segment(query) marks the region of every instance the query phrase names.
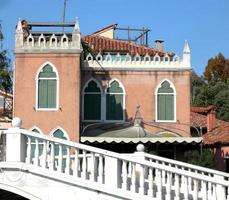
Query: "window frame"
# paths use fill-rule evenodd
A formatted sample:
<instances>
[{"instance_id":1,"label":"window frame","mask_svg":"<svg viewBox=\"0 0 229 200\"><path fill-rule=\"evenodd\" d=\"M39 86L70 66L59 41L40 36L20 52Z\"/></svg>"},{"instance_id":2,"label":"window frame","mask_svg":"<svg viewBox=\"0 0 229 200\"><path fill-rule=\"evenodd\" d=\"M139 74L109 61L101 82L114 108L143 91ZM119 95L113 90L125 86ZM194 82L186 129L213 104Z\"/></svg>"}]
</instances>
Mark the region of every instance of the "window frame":
<instances>
[{"instance_id":1,"label":"window frame","mask_svg":"<svg viewBox=\"0 0 229 200\"><path fill-rule=\"evenodd\" d=\"M59 109L59 76L58 72L56 68L53 64L49 62L46 62L42 64L37 72L36 77L36 103L35 110L38 111L58 111ZM39 80L56 80L56 107L52 108L39 108L38 103L38 98L39 98L38 94L39 84ZM41 73L43 69L46 65L50 65L52 67L53 71L54 72L56 73L56 77L53 77L39 78L40 71Z\"/></svg>"},{"instance_id":2,"label":"window frame","mask_svg":"<svg viewBox=\"0 0 229 200\"><path fill-rule=\"evenodd\" d=\"M177 122L176 104L176 90L174 85L171 81L167 79L163 79L157 86L155 90L155 121L158 122L165 122L172 123ZM173 95L174 101L173 100L174 112L174 119L172 120L159 120L158 117L158 94L169 95ZM161 84L165 82L166 81L171 85L169 86L173 89L173 93L158 93L158 91L161 87L163 85Z\"/></svg>"},{"instance_id":3,"label":"window frame","mask_svg":"<svg viewBox=\"0 0 229 200\"><path fill-rule=\"evenodd\" d=\"M105 115L103 116L105 120L103 121L110 122L125 122L125 104L126 94L125 89L123 85L118 79L115 78L113 79L110 81L109 81L108 85L105 90L104 95L105 102L104 107L105 112L103 114ZM107 117L107 100L106 98L107 94L122 94L123 96L123 119L121 120L107 120L106 115ZM117 81L119 85L119 87L121 87L123 92L121 93L107 93L107 89L111 86L112 82L115 82L113 81Z\"/></svg>"},{"instance_id":4,"label":"window frame","mask_svg":"<svg viewBox=\"0 0 229 200\"><path fill-rule=\"evenodd\" d=\"M102 105L103 99L102 101L103 96L103 92L101 91L103 91L100 84L96 79L92 78L88 80L84 86L82 90L82 108L81 106L82 114L81 112L82 116L82 121L85 122L101 122L103 119L103 109ZM100 104L101 104L100 113L100 120L88 120L84 118L84 104L85 94L100 94L96 92L89 92L91 93L85 92L85 90L88 86L88 84L92 81L94 81L97 85L97 86L100 90L101 99Z\"/></svg>"}]
</instances>

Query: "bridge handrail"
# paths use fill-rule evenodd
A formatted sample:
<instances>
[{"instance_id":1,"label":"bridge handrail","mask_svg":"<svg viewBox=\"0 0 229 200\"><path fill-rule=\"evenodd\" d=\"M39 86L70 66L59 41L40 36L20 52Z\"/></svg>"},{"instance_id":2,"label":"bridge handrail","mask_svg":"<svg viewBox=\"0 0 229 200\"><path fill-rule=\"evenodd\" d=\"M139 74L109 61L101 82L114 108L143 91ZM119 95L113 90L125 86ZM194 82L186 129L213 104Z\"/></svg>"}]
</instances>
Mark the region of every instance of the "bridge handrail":
<instances>
[{"instance_id":1,"label":"bridge handrail","mask_svg":"<svg viewBox=\"0 0 229 200\"><path fill-rule=\"evenodd\" d=\"M174 161L167 165L164 162L168 163L169 159L160 158L161 161L153 162L145 158L154 159L159 157L156 156L144 154L138 159L135 158L140 155L134 154L130 155L117 153L82 144L77 143L41 134L23 129L13 127L1 133L6 134L6 142L5 144L8 149L15 149L13 145L18 143L13 140L18 137L18 142L25 141L16 147L23 150L19 157L23 154L24 158L19 162L25 162L25 164L32 165L70 176L97 183L102 184L106 187L118 189L125 191L130 192L137 197L140 193L146 198L155 196L154 190L156 186L156 199L162 199L163 191L162 187L164 187L167 195L166 199L170 199L171 191L174 191L178 200L181 192L187 200L189 195L201 197L204 199L206 195L210 195L211 198L215 199L217 194L217 199L229 200L229 181L219 173L215 173L210 176L206 168L205 173L199 174L198 171L186 170L182 166L181 168L173 166ZM32 154L32 146L35 147ZM8 146L11 141L11 147ZM63 148L66 150L63 154ZM184 166L190 166L188 163Z\"/></svg>"},{"instance_id":2,"label":"bridge handrail","mask_svg":"<svg viewBox=\"0 0 229 200\"><path fill-rule=\"evenodd\" d=\"M180 167L181 168L184 170L191 171L195 171L195 173L200 173L216 175L222 176L226 178L229 178L229 174L224 172L219 171L212 169L203 167L196 165L192 165L194 164L187 163L180 161L175 160L154 155L148 153L144 153L144 155L145 159L153 162L161 162L161 164L167 164L171 166L172 167L174 167L170 165L174 165L175 169L176 168Z\"/></svg>"},{"instance_id":3,"label":"bridge handrail","mask_svg":"<svg viewBox=\"0 0 229 200\"><path fill-rule=\"evenodd\" d=\"M121 154L114 152L86 145L65 140L40 134L35 132L23 129L20 129L21 134L22 134L28 137L33 137L39 139L37 140L42 139L50 142L59 143L59 144L84 150L98 154L100 154L117 159L123 160L137 164L142 165L144 165L148 167L152 167L152 163L151 161L136 159L130 156L126 156L125 154ZM176 169L176 172L182 175L188 176L197 179L219 184L224 186L228 186L229 183L227 181L215 179L211 177L205 176L201 177L197 174L189 171L184 171L180 169ZM171 166L164 165L159 163L154 163L153 167L159 169L175 173L174 172L174 168L171 168ZM8 129L2 132L3 134L12 133L12 131ZM163 158L160 160L171 160L169 159ZM151 157L153 155L147 155L147 156Z\"/></svg>"}]
</instances>

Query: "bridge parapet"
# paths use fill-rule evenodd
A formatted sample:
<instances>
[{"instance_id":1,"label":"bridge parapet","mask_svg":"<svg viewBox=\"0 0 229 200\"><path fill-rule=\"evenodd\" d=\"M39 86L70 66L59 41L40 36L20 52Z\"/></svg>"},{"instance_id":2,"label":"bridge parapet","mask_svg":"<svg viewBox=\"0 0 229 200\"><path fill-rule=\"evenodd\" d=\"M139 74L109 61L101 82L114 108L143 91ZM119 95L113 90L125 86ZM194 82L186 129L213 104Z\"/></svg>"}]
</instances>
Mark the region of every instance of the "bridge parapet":
<instances>
[{"instance_id":1,"label":"bridge parapet","mask_svg":"<svg viewBox=\"0 0 229 200\"><path fill-rule=\"evenodd\" d=\"M228 176L217 171L199 168L200 167L189 166L167 159L155 157L141 152L129 155L116 153L73 142L38 134L34 132L25 130L20 128L20 119L13 119L13 127L3 133L6 137L5 149L6 149L5 163L23 163L27 166L27 170L32 169L37 169L37 174L42 171L42 176L53 179L73 183L85 184L92 190L103 192L105 191L109 195L111 200L114 196L118 199L177 199L198 199L229 200L229 185Z\"/></svg>"}]
</instances>

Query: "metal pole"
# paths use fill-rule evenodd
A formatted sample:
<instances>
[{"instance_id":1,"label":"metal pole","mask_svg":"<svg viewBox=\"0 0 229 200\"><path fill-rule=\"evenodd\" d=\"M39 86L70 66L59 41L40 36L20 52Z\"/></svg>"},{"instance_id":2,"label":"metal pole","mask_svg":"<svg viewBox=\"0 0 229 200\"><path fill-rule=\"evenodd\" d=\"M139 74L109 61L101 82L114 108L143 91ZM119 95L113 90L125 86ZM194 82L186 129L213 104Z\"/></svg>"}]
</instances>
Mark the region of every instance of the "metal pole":
<instances>
[{"instance_id":1,"label":"metal pole","mask_svg":"<svg viewBox=\"0 0 229 200\"><path fill-rule=\"evenodd\" d=\"M200 148L200 154L202 160L203 147L203 143L201 141ZM200 135L202 138L202 127L200 125Z\"/></svg>"},{"instance_id":2,"label":"metal pole","mask_svg":"<svg viewBox=\"0 0 229 200\"><path fill-rule=\"evenodd\" d=\"M64 4L63 17L63 25L65 22L65 18L66 8L66 4L67 0L64 0ZM63 33L64 31L64 25L63 27Z\"/></svg>"}]
</instances>

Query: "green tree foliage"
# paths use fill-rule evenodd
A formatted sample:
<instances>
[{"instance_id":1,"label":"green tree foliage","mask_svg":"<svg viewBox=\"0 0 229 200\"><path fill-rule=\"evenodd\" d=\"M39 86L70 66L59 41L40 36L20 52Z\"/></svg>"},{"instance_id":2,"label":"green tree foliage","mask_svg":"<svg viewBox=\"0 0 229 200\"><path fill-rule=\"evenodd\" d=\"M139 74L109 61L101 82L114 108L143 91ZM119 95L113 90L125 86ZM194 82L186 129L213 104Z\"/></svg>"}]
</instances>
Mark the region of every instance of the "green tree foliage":
<instances>
[{"instance_id":1,"label":"green tree foliage","mask_svg":"<svg viewBox=\"0 0 229 200\"><path fill-rule=\"evenodd\" d=\"M11 75L12 73L10 69L10 65L11 63L6 50L2 50L4 51L0 51L0 89L6 92L10 92L12 88L12 82Z\"/></svg>"},{"instance_id":2,"label":"green tree foliage","mask_svg":"<svg viewBox=\"0 0 229 200\"><path fill-rule=\"evenodd\" d=\"M229 64L229 60L224 58L223 54L218 54L215 58L211 58L208 62L208 66L206 68L204 73L204 77L198 77L193 71L192 78L192 106L202 106L215 105L217 108L217 118L224 120L229 121L229 67L228 69Z\"/></svg>"},{"instance_id":3,"label":"green tree foliage","mask_svg":"<svg viewBox=\"0 0 229 200\"><path fill-rule=\"evenodd\" d=\"M208 81L226 81L229 77L229 59L227 59L222 55L224 54L219 53L218 55L213 58L209 59L208 62L208 63L205 69L204 75L204 79Z\"/></svg>"},{"instance_id":4,"label":"green tree foliage","mask_svg":"<svg viewBox=\"0 0 229 200\"><path fill-rule=\"evenodd\" d=\"M207 149L203 149L202 154L202 156L198 150L190 150L185 152L184 156L185 158L185 162L196 165L209 168L214 169L216 165L214 158L214 154L211 150Z\"/></svg>"}]
</instances>

